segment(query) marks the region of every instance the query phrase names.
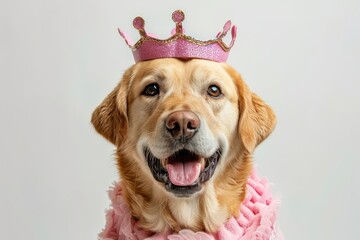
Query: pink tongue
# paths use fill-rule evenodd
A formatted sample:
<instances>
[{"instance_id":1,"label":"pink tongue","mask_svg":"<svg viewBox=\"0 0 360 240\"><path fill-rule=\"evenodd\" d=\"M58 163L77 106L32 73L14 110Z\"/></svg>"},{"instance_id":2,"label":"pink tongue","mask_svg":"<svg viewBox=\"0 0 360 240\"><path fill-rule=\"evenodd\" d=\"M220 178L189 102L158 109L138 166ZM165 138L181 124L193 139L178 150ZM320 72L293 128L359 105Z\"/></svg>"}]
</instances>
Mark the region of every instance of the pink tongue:
<instances>
[{"instance_id":1,"label":"pink tongue","mask_svg":"<svg viewBox=\"0 0 360 240\"><path fill-rule=\"evenodd\" d=\"M174 185L179 186L188 186L194 183L198 178L200 174L201 166L200 162L194 161L189 161L185 162L183 161L179 161L181 162L168 163L167 166L167 172L168 170L170 180Z\"/></svg>"}]
</instances>

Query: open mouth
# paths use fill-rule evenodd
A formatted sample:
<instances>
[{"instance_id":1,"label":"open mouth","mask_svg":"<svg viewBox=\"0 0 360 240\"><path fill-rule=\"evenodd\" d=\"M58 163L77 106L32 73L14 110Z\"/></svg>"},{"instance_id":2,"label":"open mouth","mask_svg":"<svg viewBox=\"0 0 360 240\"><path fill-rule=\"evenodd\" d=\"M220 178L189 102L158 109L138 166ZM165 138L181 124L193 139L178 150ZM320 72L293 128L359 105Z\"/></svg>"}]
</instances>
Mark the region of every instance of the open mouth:
<instances>
[{"instance_id":1,"label":"open mouth","mask_svg":"<svg viewBox=\"0 0 360 240\"><path fill-rule=\"evenodd\" d=\"M164 183L166 190L173 193L179 197L187 197L201 190L201 184L209 180L214 173L222 152L220 147L213 155L207 158L198 155L186 149L182 149L165 159L161 160L155 157L147 147L144 151L150 169L154 178L158 181Z\"/></svg>"}]
</instances>

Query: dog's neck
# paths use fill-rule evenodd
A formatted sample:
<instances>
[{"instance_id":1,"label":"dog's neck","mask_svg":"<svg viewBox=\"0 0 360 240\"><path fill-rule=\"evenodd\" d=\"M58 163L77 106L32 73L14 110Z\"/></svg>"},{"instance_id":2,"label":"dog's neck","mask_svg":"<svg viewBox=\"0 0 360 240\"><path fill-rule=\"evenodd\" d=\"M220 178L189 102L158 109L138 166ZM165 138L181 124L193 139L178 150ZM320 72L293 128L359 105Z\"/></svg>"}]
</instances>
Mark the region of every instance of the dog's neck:
<instances>
[{"instance_id":1,"label":"dog's neck","mask_svg":"<svg viewBox=\"0 0 360 240\"><path fill-rule=\"evenodd\" d=\"M179 198L173 197L169 194L165 194L161 193L162 189L158 189L157 185L152 186L155 193L152 198L147 198L150 196L141 196L141 192L138 187L136 194L127 183L123 185L125 190L124 194L126 202L128 203L135 218L139 219L139 222L142 228L150 230L153 232L167 232L171 230L175 231L179 231L182 229L190 229L194 231L200 231L215 232L219 226L228 218L231 216L226 206L222 206L220 205L213 187L213 183L208 183L209 185L204 191L190 198Z\"/></svg>"}]
</instances>

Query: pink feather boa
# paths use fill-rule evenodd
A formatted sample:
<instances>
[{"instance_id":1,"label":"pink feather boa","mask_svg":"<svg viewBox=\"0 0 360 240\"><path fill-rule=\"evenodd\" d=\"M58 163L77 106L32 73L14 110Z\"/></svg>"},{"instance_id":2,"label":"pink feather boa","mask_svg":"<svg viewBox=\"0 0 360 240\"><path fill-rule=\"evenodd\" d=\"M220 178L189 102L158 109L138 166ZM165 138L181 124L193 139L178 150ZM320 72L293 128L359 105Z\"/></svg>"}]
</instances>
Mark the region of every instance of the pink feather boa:
<instances>
[{"instance_id":1,"label":"pink feather boa","mask_svg":"<svg viewBox=\"0 0 360 240\"><path fill-rule=\"evenodd\" d=\"M279 205L279 201L275 201L271 195L269 184L266 178L260 178L253 174L249 178L247 184L247 195L239 210L240 214L238 218L232 217L225 223L221 225L217 233L213 234L202 232L195 232L185 229L177 233L158 234L143 230L139 227L137 222L133 219L130 211L122 196L122 191L121 182L114 185L109 192L109 196L112 202L111 207L106 214L106 224L105 228L99 235L99 240L140 240L144 239L149 240L237 240L283 240L283 236L277 227L276 222L277 209Z\"/></svg>"}]
</instances>

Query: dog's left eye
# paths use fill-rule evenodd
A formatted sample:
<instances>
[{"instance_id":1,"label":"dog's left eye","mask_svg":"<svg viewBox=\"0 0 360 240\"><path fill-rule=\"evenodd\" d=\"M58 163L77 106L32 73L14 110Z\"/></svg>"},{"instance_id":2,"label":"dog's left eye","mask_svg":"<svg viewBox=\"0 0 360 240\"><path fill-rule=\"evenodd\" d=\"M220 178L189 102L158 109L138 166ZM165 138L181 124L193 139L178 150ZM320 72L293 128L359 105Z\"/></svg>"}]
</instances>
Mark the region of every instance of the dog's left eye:
<instances>
[{"instance_id":1,"label":"dog's left eye","mask_svg":"<svg viewBox=\"0 0 360 240\"><path fill-rule=\"evenodd\" d=\"M209 96L214 98L218 98L222 96L222 93L219 87L215 85L211 85L208 89L207 92Z\"/></svg>"},{"instance_id":2,"label":"dog's left eye","mask_svg":"<svg viewBox=\"0 0 360 240\"><path fill-rule=\"evenodd\" d=\"M142 95L149 96L155 96L159 94L160 92L160 88L158 84L157 83L153 83L148 85L147 85L142 93Z\"/></svg>"}]
</instances>

